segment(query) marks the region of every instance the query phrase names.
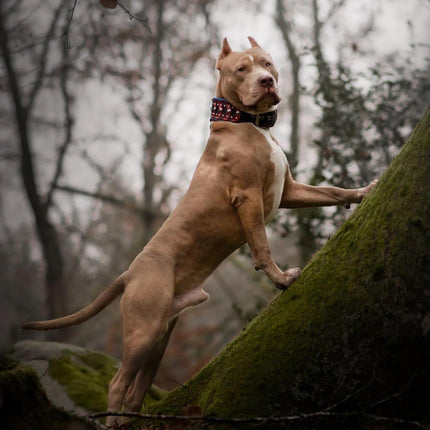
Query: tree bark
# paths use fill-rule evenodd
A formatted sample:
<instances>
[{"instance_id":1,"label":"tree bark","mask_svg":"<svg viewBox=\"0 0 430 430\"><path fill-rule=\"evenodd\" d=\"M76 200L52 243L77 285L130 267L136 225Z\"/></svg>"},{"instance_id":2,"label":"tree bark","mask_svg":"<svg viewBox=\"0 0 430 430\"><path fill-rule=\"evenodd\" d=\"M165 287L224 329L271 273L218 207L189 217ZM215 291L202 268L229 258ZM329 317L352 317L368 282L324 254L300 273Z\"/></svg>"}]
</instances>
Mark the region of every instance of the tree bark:
<instances>
[{"instance_id":1,"label":"tree bark","mask_svg":"<svg viewBox=\"0 0 430 430\"><path fill-rule=\"evenodd\" d=\"M377 186L336 234L310 262L297 282L278 296L210 363L187 384L171 393L159 403L149 408L150 413L183 414L183 409L192 406L200 407L205 416L232 417L281 417L304 414L294 428L315 429L372 429L423 428L430 423L428 401L430 394L430 179L430 108L407 143L382 177ZM207 424L209 428L249 428L249 424L227 423ZM262 428L282 428L288 424L286 420L275 424L269 421Z\"/></svg>"}]
</instances>

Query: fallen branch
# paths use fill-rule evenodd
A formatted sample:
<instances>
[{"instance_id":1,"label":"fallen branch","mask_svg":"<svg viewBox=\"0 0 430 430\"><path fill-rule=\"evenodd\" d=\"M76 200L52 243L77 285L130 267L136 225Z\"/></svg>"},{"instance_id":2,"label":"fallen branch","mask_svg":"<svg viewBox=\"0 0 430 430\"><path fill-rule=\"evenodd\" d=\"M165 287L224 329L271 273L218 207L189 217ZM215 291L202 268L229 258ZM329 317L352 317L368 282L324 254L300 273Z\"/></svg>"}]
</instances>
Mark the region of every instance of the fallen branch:
<instances>
[{"instance_id":1,"label":"fallen branch","mask_svg":"<svg viewBox=\"0 0 430 430\"><path fill-rule=\"evenodd\" d=\"M428 427L419 422L406 420L402 419L375 415L357 411L355 412L339 412L319 411L319 412L300 414L296 415L284 416L256 417L223 417L195 415L171 415L145 414L129 412L114 412L96 413L89 416L92 419L103 418L109 416L136 418L147 420L169 421L173 420L180 421L185 421L226 424L247 424L245 423L260 425L268 423L276 423L297 422L321 418L325 419L338 417L347 418L365 418L374 421L405 425L418 429L428 430Z\"/></svg>"}]
</instances>

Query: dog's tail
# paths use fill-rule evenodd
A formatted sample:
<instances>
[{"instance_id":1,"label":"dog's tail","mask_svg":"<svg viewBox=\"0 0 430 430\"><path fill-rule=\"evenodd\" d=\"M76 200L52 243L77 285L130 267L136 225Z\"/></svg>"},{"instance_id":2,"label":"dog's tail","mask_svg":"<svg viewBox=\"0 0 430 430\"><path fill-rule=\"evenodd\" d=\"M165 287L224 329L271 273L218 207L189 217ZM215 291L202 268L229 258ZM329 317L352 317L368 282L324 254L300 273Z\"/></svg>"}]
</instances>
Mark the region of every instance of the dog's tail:
<instances>
[{"instance_id":1,"label":"dog's tail","mask_svg":"<svg viewBox=\"0 0 430 430\"><path fill-rule=\"evenodd\" d=\"M113 283L106 289L91 303L79 311L69 315L55 319L43 321L33 321L25 323L22 327L22 329L38 330L48 330L57 329L79 324L89 319L94 316L106 307L119 295L123 292L126 284L125 279L127 272L125 272L113 281Z\"/></svg>"}]
</instances>

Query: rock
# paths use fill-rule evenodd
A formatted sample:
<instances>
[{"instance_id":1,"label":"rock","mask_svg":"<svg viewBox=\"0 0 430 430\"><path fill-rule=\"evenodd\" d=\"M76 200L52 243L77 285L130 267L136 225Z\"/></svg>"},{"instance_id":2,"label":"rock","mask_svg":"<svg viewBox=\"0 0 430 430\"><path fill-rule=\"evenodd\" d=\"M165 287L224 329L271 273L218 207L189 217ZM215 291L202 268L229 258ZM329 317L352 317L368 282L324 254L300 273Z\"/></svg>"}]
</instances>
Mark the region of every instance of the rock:
<instances>
[{"instance_id":1,"label":"rock","mask_svg":"<svg viewBox=\"0 0 430 430\"><path fill-rule=\"evenodd\" d=\"M100 352L89 351L83 348L65 343L29 340L25 340L15 344L11 357L19 360L33 368L39 377L41 383L49 399L55 406L62 407L67 411L84 417L92 412L100 412L107 409L107 391L109 382L119 366L118 361Z\"/></svg>"},{"instance_id":2,"label":"rock","mask_svg":"<svg viewBox=\"0 0 430 430\"><path fill-rule=\"evenodd\" d=\"M120 363L115 359L101 352L88 350L78 346L65 343L30 340L19 341L13 348L10 357L0 360L0 412L11 411L5 422L13 425L3 427L0 419L0 428L9 428L15 430L25 430L29 429L46 430L66 429L71 430L85 430L93 427L80 417L87 417L93 413L106 411L108 386ZM153 386L145 399L145 404L150 405L165 394ZM31 425L34 420L43 420L45 415L52 418L54 424L48 419L52 427L44 427L43 423Z\"/></svg>"},{"instance_id":3,"label":"rock","mask_svg":"<svg viewBox=\"0 0 430 430\"><path fill-rule=\"evenodd\" d=\"M45 360L58 359L62 355L65 350L77 353L83 353L87 350L81 347L61 342L54 342L30 340L24 340L14 344L12 356L13 357L21 361Z\"/></svg>"},{"instance_id":4,"label":"rock","mask_svg":"<svg viewBox=\"0 0 430 430\"><path fill-rule=\"evenodd\" d=\"M47 397L34 370L29 366L12 359L4 357L0 357L0 428L4 429L23 430L93 430L97 428L95 425L83 419L68 413L52 404Z\"/></svg>"}]
</instances>

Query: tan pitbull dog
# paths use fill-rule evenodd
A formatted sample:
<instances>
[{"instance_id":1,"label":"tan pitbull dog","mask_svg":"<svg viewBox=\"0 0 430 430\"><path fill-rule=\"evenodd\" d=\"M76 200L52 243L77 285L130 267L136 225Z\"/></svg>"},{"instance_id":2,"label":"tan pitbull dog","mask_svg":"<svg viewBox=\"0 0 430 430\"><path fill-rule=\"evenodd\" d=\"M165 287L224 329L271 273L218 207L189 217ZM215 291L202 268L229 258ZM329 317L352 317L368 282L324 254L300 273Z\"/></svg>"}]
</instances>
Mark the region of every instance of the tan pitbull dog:
<instances>
[{"instance_id":1,"label":"tan pitbull dog","mask_svg":"<svg viewBox=\"0 0 430 430\"><path fill-rule=\"evenodd\" d=\"M109 385L109 411L139 411L145 395L151 385L179 313L186 308L207 301L208 295L202 288L202 283L225 258L244 243L248 242L256 269L261 269L278 288L285 289L299 277L300 269L281 270L272 258L264 226L278 208L290 208L337 205L347 205L360 202L374 185L350 190L333 187L316 187L294 182L285 155L268 130L276 118L275 108L280 100L277 83L278 75L271 57L250 37L251 48L243 52L233 52L225 38L216 66L219 71L219 79L212 110L212 124L208 142L185 196L156 234L122 275L87 307L72 315L48 321L26 323L23 327L29 329L48 330L78 324L92 317L123 293L120 306L123 320L123 354L121 367ZM113 424L116 419L110 419L107 424Z\"/></svg>"}]
</instances>

